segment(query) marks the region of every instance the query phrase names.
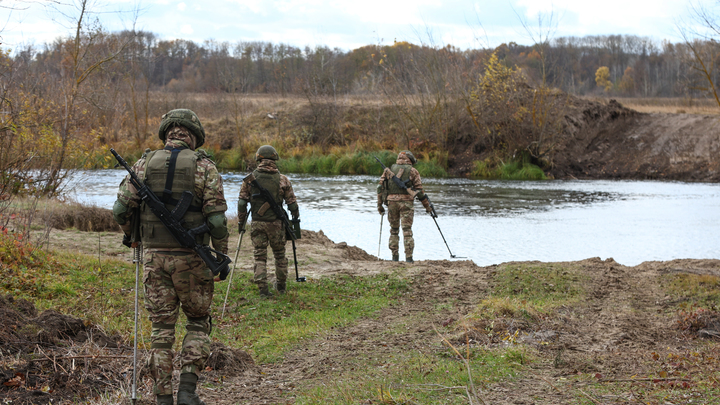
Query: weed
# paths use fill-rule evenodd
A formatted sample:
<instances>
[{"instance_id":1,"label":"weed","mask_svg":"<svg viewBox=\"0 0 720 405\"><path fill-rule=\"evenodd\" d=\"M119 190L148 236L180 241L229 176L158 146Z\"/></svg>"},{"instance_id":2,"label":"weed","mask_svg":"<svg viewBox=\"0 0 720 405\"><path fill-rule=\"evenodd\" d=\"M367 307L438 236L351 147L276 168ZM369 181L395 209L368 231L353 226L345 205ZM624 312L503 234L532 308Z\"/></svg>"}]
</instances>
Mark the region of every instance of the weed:
<instances>
[{"instance_id":1,"label":"weed","mask_svg":"<svg viewBox=\"0 0 720 405\"><path fill-rule=\"evenodd\" d=\"M581 283L580 275L576 268L555 264L511 264L498 267L494 279L493 294L499 297L511 297L526 302L525 307L529 316L538 311L546 312L561 305L569 304L580 301L585 293ZM503 301L494 301L499 304Z\"/></svg>"}]
</instances>

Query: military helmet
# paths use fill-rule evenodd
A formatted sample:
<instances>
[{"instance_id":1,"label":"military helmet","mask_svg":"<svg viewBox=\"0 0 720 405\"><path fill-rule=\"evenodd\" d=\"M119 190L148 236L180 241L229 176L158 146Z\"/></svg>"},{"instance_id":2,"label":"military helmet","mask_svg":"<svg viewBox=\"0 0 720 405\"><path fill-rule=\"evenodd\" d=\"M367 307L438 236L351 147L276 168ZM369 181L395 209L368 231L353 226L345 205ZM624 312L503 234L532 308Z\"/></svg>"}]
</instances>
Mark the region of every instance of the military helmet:
<instances>
[{"instance_id":1,"label":"military helmet","mask_svg":"<svg viewBox=\"0 0 720 405\"><path fill-rule=\"evenodd\" d=\"M279 156L275 148L270 145L263 145L257 150L255 158L256 161L259 161L263 159L270 159L275 161L279 160Z\"/></svg>"},{"instance_id":2,"label":"military helmet","mask_svg":"<svg viewBox=\"0 0 720 405\"><path fill-rule=\"evenodd\" d=\"M406 157L410 160L413 165L416 164L417 161L411 151L405 150L406 151L401 151L400 154L405 154Z\"/></svg>"},{"instance_id":3,"label":"military helmet","mask_svg":"<svg viewBox=\"0 0 720 405\"><path fill-rule=\"evenodd\" d=\"M175 109L168 112L162 116L158 134L159 138L164 142L166 141L166 134L168 130L177 125L187 128L196 138L196 148L204 144L205 136L205 131L197 115L192 111L188 109Z\"/></svg>"}]
</instances>

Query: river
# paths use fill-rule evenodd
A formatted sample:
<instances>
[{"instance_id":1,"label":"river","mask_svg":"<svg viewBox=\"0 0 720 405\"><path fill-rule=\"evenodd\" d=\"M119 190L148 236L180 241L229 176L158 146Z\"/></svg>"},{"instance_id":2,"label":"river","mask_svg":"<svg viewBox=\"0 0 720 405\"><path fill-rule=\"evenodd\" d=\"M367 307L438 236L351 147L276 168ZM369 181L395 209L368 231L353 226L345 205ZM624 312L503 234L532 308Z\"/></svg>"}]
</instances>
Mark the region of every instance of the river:
<instances>
[{"instance_id":1,"label":"river","mask_svg":"<svg viewBox=\"0 0 720 405\"><path fill-rule=\"evenodd\" d=\"M720 184L647 181L513 181L425 178L423 184L438 213L437 225L417 201L413 230L415 241L414 259L419 260L436 259L467 258L482 266L511 261L574 261L592 257L611 258L622 264L631 266L647 261L687 258L699 259L720 258ZM300 206L302 228L324 232L331 240L357 246L377 256L380 228L380 216L376 210L376 176L326 176L289 174ZM80 171L69 185L69 196L81 202L112 209L118 185L125 173L121 170ZM236 215L239 188L245 173L222 173L230 213ZM389 227L385 215L379 258L391 259L388 247Z\"/></svg>"}]
</instances>

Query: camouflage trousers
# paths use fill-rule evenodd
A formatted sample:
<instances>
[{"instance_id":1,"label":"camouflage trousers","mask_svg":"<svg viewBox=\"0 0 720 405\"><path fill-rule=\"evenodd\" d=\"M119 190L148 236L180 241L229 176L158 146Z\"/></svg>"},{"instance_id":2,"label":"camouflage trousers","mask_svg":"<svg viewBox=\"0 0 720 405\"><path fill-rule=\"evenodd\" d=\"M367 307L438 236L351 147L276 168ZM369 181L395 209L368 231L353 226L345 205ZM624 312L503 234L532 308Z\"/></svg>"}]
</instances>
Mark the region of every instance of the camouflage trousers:
<instances>
[{"instance_id":1,"label":"camouflage trousers","mask_svg":"<svg viewBox=\"0 0 720 405\"><path fill-rule=\"evenodd\" d=\"M404 252L406 257L410 257L413 255L414 243L412 228L414 216L414 210L413 201L388 201L388 219L390 226L389 248L394 255L399 253L399 231L402 226L403 234Z\"/></svg>"},{"instance_id":2,"label":"camouflage trousers","mask_svg":"<svg viewBox=\"0 0 720 405\"><path fill-rule=\"evenodd\" d=\"M144 265L145 307L149 313L149 317L152 323L150 355L148 361L149 370L154 382L154 394L159 395L172 394L173 352L172 348L175 342L175 326L181 307L187 318L186 332L179 357L182 373L200 374L210 353L210 334L212 326L210 312L214 288L213 274L196 253L174 252L162 252L149 250L146 254Z\"/></svg>"},{"instance_id":3,"label":"camouflage trousers","mask_svg":"<svg viewBox=\"0 0 720 405\"><path fill-rule=\"evenodd\" d=\"M261 288L267 285L267 249L268 245L271 247L275 261L275 273L278 285L286 282L288 271L288 260L285 255L286 251L286 239L284 227L280 219L271 222L257 221L251 222L251 238L254 248L254 282Z\"/></svg>"}]
</instances>

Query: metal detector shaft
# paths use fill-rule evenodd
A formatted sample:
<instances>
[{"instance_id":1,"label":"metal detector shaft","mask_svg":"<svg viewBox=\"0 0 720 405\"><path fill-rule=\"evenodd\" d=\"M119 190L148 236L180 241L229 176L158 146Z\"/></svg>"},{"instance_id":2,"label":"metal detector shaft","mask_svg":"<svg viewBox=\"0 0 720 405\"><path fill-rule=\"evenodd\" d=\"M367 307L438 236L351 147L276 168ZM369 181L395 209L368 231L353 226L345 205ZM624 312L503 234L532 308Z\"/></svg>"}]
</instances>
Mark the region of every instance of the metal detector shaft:
<instances>
[{"instance_id":1,"label":"metal detector shaft","mask_svg":"<svg viewBox=\"0 0 720 405\"><path fill-rule=\"evenodd\" d=\"M221 315L221 319L223 319L230 288L234 272L238 258L238 256L240 249L243 236L245 232L243 231L240 235L238 242L236 253L233 263L233 266L231 270L227 287Z\"/></svg>"},{"instance_id":2,"label":"metal detector shaft","mask_svg":"<svg viewBox=\"0 0 720 405\"><path fill-rule=\"evenodd\" d=\"M295 238L291 239L293 250L294 264L296 272L296 282L304 282L306 281L306 277L299 277L298 266L296 254Z\"/></svg>"},{"instance_id":3,"label":"metal detector shaft","mask_svg":"<svg viewBox=\"0 0 720 405\"><path fill-rule=\"evenodd\" d=\"M439 226L436 220L436 218L437 217L433 216L432 217L437 227L446 246L450 254L451 258L456 258L456 256L451 252L449 247Z\"/></svg>"},{"instance_id":4,"label":"metal detector shaft","mask_svg":"<svg viewBox=\"0 0 720 405\"><path fill-rule=\"evenodd\" d=\"M384 213L381 214L380 232L378 246L378 252L377 256L379 259L380 253L381 244L382 238L382 227L383 223Z\"/></svg>"},{"instance_id":5,"label":"metal detector shaft","mask_svg":"<svg viewBox=\"0 0 720 405\"><path fill-rule=\"evenodd\" d=\"M139 269L141 258L141 247L137 245L134 249L134 260L136 265L135 280L134 322L134 341L133 354L132 395L131 399L133 404L135 404L137 399L137 356L138 324L139 302Z\"/></svg>"}]
</instances>

